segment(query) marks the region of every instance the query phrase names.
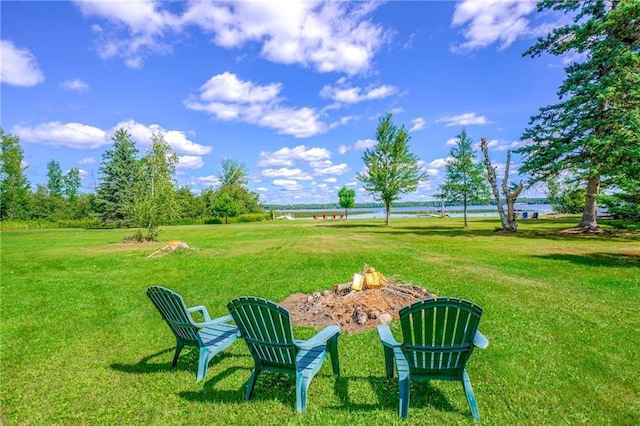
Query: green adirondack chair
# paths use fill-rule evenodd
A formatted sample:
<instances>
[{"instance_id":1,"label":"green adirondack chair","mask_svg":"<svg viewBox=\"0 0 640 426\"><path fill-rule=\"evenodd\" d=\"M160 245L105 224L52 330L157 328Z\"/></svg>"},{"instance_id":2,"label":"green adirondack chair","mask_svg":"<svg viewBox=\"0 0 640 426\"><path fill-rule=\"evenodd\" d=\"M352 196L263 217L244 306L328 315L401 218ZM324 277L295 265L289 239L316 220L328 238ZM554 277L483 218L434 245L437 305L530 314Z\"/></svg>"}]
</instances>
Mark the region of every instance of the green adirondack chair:
<instances>
[{"instance_id":1,"label":"green adirondack chair","mask_svg":"<svg viewBox=\"0 0 640 426\"><path fill-rule=\"evenodd\" d=\"M147 289L147 295L161 314L176 338L176 349L172 364L172 369L176 366L179 356L184 346L199 347L199 364L197 376L197 381L205 379L208 365L214 356L231 345L238 337L238 330L235 325L226 323L232 320L230 314L213 320L204 306L198 306L187 308L183 299L180 295L166 288L159 286L152 286ZM203 322L194 321L191 314L199 310L204 318Z\"/></svg>"},{"instance_id":2,"label":"green adirondack chair","mask_svg":"<svg viewBox=\"0 0 640 426\"><path fill-rule=\"evenodd\" d=\"M388 325L378 325L377 330L384 348L386 373L388 379L393 378L393 365L395 360L399 383L399 416L407 419L410 397L410 380L425 381L436 379L462 382L469 406L474 419L479 421L479 413L469 377L465 366L475 347L485 349L489 342L477 329L482 312L482 308L468 301L456 298L439 298L422 300L402 308L399 312L403 343L396 342Z\"/></svg>"},{"instance_id":3,"label":"green adirondack chair","mask_svg":"<svg viewBox=\"0 0 640 426\"><path fill-rule=\"evenodd\" d=\"M264 370L283 372L296 377L296 404L298 413L304 413L306 409L307 390L311 381L318 371L326 357L330 355L334 375L339 376L339 363L337 345L340 329L339 325L329 325L309 340L303 341L294 339L289 312L285 308L265 299L254 297L238 297L229 302L227 306L254 360L254 368L249 379L244 399L249 400L259 375Z\"/></svg>"}]
</instances>

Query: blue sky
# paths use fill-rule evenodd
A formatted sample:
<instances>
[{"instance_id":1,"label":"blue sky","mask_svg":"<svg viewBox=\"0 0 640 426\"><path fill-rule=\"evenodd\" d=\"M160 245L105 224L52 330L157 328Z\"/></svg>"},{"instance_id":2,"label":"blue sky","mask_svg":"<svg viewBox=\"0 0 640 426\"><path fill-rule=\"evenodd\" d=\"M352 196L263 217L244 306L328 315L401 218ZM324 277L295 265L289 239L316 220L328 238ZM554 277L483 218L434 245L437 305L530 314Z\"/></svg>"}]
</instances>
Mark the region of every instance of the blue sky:
<instances>
[{"instance_id":1,"label":"blue sky","mask_svg":"<svg viewBox=\"0 0 640 426\"><path fill-rule=\"evenodd\" d=\"M312 1L230 2L169 2L151 1L45 2L11 1L1 3L1 124L5 132L20 136L29 180L34 185L46 182L47 162L57 160L64 171L77 166L81 171L83 192L92 192L100 180L99 167L104 151L111 148L114 130L125 127L131 134L142 154L148 147L152 133L160 130L180 158L176 182L197 192L216 183L223 159L233 159L245 164L249 171L249 188L259 193L264 203L334 203L343 184L356 189L356 202L372 201L355 177L363 168L363 149L373 146L378 117L392 111L394 123L411 131L410 148L430 178L414 193L405 195L402 200L430 200L441 182L452 139L464 128L476 143L482 135L490 141L490 155L501 177L507 150L520 146L520 135L539 107L554 103L569 57L521 57L524 51L566 17L536 11L535 2L502 0L466 0L460 1L318 2ZM512 176L515 180L519 158L512 158ZM544 191L534 187L524 195L540 195Z\"/></svg>"}]
</instances>

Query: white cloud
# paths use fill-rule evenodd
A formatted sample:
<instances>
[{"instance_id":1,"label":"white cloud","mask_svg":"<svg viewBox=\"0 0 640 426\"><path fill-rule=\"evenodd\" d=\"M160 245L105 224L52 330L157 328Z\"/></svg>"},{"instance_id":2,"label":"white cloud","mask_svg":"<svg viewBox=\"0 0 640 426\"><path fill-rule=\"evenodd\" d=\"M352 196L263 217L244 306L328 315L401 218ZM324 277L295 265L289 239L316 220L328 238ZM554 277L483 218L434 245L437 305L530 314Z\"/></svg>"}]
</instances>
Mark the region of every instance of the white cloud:
<instances>
[{"instance_id":1,"label":"white cloud","mask_svg":"<svg viewBox=\"0 0 640 426\"><path fill-rule=\"evenodd\" d=\"M363 140L360 140L356 141L355 145L355 149L358 150L367 150L365 149L373 148L377 143L377 141L372 139L367 139Z\"/></svg>"},{"instance_id":2,"label":"white cloud","mask_svg":"<svg viewBox=\"0 0 640 426\"><path fill-rule=\"evenodd\" d=\"M337 179L335 178L327 178L323 180L324 182L329 183L336 183L337 181Z\"/></svg>"},{"instance_id":3,"label":"white cloud","mask_svg":"<svg viewBox=\"0 0 640 426\"><path fill-rule=\"evenodd\" d=\"M389 37L382 27L371 23L368 17L378 3L303 1L278 1L226 2L196 1L183 3L182 11L172 6L173 12L162 1L143 0L134 2L75 1L84 16L106 19L105 25L94 25L93 29L98 39L98 51L102 58L122 57L129 67L139 68L150 53L167 53L171 51L171 39L183 34L189 26L194 26L205 32L213 35L213 42L224 49L240 48L250 43L261 45L260 56L277 63L298 64L323 72L346 72L352 74L366 71L378 49Z\"/></svg>"},{"instance_id":4,"label":"white cloud","mask_svg":"<svg viewBox=\"0 0 640 426\"><path fill-rule=\"evenodd\" d=\"M447 163L447 159L445 158L439 158L434 160L429 163L429 168L433 168L440 169L445 167Z\"/></svg>"},{"instance_id":5,"label":"white cloud","mask_svg":"<svg viewBox=\"0 0 640 426\"><path fill-rule=\"evenodd\" d=\"M268 178L283 178L295 180L312 180L312 177L298 168L295 169L281 168L279 169L266 169L262 171L262 175Z\"/></svg>"},{"instance_id":6,"label":"white cloud","mask_svg":"<svg viewBox=\"0 0 640 426\"><path fill-rule=\"evenodd\" d=\"M527 16L536 10L536 2L525 0L464 0L456 4L456 6L452 22L453 27L465 26L462 31L465 41L454 46L452 50L457 51L470 51L486 47L494 43L499 43L499 49L504 49L508 47L519 37L527 37L539 33L539 30L530 28L530 22Z\"/></svg>"},{"instance_id":7,"label":"white cloud","mask_svg":"<svg viewBox=\"0 0 640 426\"><path fill-rule=\"evenodd\" d=\"M38 84L44 81L44 76L38 66L35 56L27 49L17 47L10 41L4 40L0 40L0 82L5 84L24 87L30 87Z\"/></svg>"},{"instance_id":8,"label":"white cloud","mask_svg":"<svg viewBox=\"0 0 640 426\"><path fill-rule=\"evenodd\" d=\"M202 185L209 186L216 186L220 184L220 181L218 177L214 175L208 175L210 176L197 177L197 182Z\"/></svg>"},{"instance_id":9,"label":"white cloud","mask_svg":"<svg viewBox=\"0 0 640 426\"><path fill-rule=\"evenodd\" d=\"M475 113L466 113L461 115L453 116L448 116L437 119L436 122L445 122L447 127L457 126L478 125L482 125L492 123L484 116L480 116Z\"/></svg>"},{"instance_id":10,"label":"white cloud","mask_svg":"<svg viewBox=\"0 0 640 426\"><path fill-rule=\"evenodd\" d=\"M458 142L459 139L454 137L449 139L445 142L445 146L455 146Z\"/></svg>"},{"instance_id":11,"label":"white cloud","mask_svg":"<svg viewBox=\"0 0 640 426\"><path fill-rule=\"evenodd\" d=\"M132 120L126 120L115 125L112 130L114 131L121 128L127 131L131 134L132 140L144 146L150 145L151 140L153 133L162 133L165 141L171 146L172 150L179 154L191 155L195 155L199 156L207 154L212 151L212 147L198 144L189 140L183 131L175 130L167 130L157 124L146 125Z\"/></svg>"},{"instance_id":12,"label":"white cloud","mask_svg":"<svg viewBox=\"0 0 640 426\"><path fill-rule=\"evenodd\" d=\"M78 163L80 165L89 165L94 164L96 163L96 159L93 157L89 157L79 160Z\"/></svg>"},{"instance_id":13,"label":"white cloud","mask_svg":"<svg viewBox=\"0 0 640 426\"><path fill-rule=\"evenodd\" d=\"M89 88L88 84L83 81L80 79L73 79L69 80L66 80L60 83L60 87L63 89L68 90L80 92L87 91Z\"/></svg>"},{"instance_id":14,"label":"white cloud","mask_svg":"<svg viewBox=\"0 0 640 426\"><path fill-rule=\"evenodd\" d=\"M62 123L58 121L53 121L40 124L32 128L27 126L17 125L13 127L12 133L20 137L21 140L55 146L60 146L79 149L89 149L98 148L105 145L109 145L110 141L105 131L96 127L73 122L69 123Z\"/></svg>"},{"instance_id":15,"label":"white cloud","mask_svg":"<svg viewBox=\"0 0 640 426\"><path fill-rule=\"evenodd\" d=\"M338 153L340 154L344 154L350 150L350 147L349 147L345 145L340 145L338 148Z\"/></svg>"},{"instance_id":16,"label":"white cloud","mask_svg":"<svg viewBox=\"0 0 640 426\"><path fill-rule=\"evenodd\" d=\"M314 168L314 175L341 175L349 171L349 167L346 163L342 163L337 165L333 165L329 160L329 162L318 164L312 165Z\"/></svg>"},{"instance_id":17,"label":"white cloud","mask_svg":"<svg viewBox=\"0 0 640 426\"><path fill-rule=\"evenodd\" d=\"M178 156L178 163L176 167L177 169L190 170L194 170L202 168L204 164L203 158L199 156L187 155Z\"/></svg>"},{"instance_id":18,"label":"white cloud","mask_svg":"<svg viewBox=\"0 0 640 426\"><path fill-rule=\"evenodd\" d=\"M276 179L273 181L273 185L282 187L284 190L293 191L299 191L303 189L303 188L298 182L298 181L290 179Z\"/></svg>"},{"instance_id":19,"label":"white cloud","mask_svg":"<svg viewBox=\"0 0 640 426\"><path fill-rule=\"evenodd\" d=\"M329 151L325 148L308 148L302 144L293 148L286 147L272 153L270 152L260 152L261 159L258 164L260 167L279 166L289 166L293 165L295 161L304 161L308 162L329 159L331 155Z\"/></svg>"},{"instance_id":20,"label":"white cloud","mask_svg":"<svg viewBox=\"0 0 640 426\"><path fill-rule=\"evenodd\" d=\"M343 77L336 82L335 86L326 85L321 89L320 94L321 97L330 99L340 103L351 104L359 103L365 101L380 99L388 97L398 92L396 87L389 85L370 85L364 88L360 87L351 87Z\"/></svg>"},{"instance_id":21,"label":"white cloud","mask_svg":"<svg viewBox=\"0 0 640 426\"><path fill-rule=\"evenodd\" d=\"M417 118L410 121L414 125L409 129L409 133L410 132L421 130L425 128L426 123L423 117L417 117Z\"/></svg>"},{"instance_id":22,"label":"white cloud","mask_svg":"<svg viewBox=\"0 0 640 426\"><path fill-rule=\"evenodd\" d=\"M282 87L281 83L273 83L266 85L259 85L252 82L242 81L234 74L227 72L214 76L201 86L199 95L190 95L184 102L186 107L193 110L206 112L218 119L227 121L236 120L273 129L280 134L288 134L300 138L313 136L327 131L327 125L321 121L319 113L314 109L305 107L296 109L282 105L282 99L278 96Z\"/></svg>"}]
</instances>

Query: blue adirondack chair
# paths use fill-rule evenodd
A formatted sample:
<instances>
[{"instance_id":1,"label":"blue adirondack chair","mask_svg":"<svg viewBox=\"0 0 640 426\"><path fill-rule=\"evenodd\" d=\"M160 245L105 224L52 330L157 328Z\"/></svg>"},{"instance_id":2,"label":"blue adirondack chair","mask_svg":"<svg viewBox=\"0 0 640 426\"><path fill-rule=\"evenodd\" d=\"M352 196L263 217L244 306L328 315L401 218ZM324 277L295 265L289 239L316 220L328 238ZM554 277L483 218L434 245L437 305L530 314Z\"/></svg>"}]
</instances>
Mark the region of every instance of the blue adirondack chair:
<instances>
[{"instance_id":1,"label":"blue adirondack chair","mask_svg":"<svg viewBox=\"0 0 640 426\"><path fill-rule=\"evenodd\" d=\"M212 320L208 312L204 306L198 306L187 308L183 299L180 295L166 288L159 286L152 286L147 289L147 295L161 314L176 338L176 349L172 364L172 369L176 366L178 358L184 346L199 347L199 364L197 376L197 381L205 379L208 365L214 356L231 345L239 337L237 326L227 323L233 319L229 314ZM194 321L191 314L200 311L205 321L201 322Z\"/></svg>"},{"instance_id":2,"label":"blue adirondack chair","mask_svg":"<svg viewBox=\"0 0 640 426\"><path fill-rule=\"evenodd\" d=\"M229 302L227 306L254 360L254 366L246 390L245 399L249 401L259 374L264 370L283 372L296 377L296 404L298 413L304 413L306 409L307 390L311 381L318 371L326 357L330 355L334 375L339 376L339 363L337 345L340 329L339 325L329 325L309 340L303 341L294 339L289 312L285 308L265 299L254 297L238 297Z\"/></svg>"},{"instance_id":3,"label":"blue adirondack chair","mask_svg":"<svg viewBox=\"0 0 640 426\"><path fill-rule=\"evenodd\" d=\"M482 312L482 308L468 301L456 298L439 298L422 300L402 308L399 312L400 322L403 338L403 343L396 342L388 325L378 325L377 330L384 348L386 373L388 379L393 378L394 358L399 382L399 416L407 419L410 397L410 380L425 381L436 379L462 382L469 406L474 419L479 421L479 413L469 377L465 366L475 347L485 349L489 342L477 329Z\"/></svg>"}]
</instances>

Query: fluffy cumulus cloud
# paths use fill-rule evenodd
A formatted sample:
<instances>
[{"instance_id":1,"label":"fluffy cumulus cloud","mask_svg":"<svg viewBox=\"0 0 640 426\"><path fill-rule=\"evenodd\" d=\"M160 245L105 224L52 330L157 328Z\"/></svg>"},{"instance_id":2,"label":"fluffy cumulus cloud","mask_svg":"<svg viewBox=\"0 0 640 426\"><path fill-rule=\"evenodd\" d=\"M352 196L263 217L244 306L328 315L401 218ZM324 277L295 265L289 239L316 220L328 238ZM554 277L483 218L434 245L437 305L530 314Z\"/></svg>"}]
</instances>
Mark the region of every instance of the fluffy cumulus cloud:
<instances>
[{"instance_id":1,"label":"fluffy cumulus cloud","mask_svg":"<svg viewBox=\"0 0 640 426\"><path fill-rule=\"evenodd\" d=\"M79 123L74 122L64 123L57 121L52 121L39 124L34 127L30 127L23 125L17 125L13 127L12 133L20 137L20 139L26 142L40 143L46 145L57 146L80 149L91 149L110 144L110 140L106 132L100 128Z\"/></svg>"},{"instance_id":2,"label":"fluffy cumulus cloud","mask_svg":"<svg viewBox=\"0 0 640 426\"><path fill-rule=\"evenodd\" d=\"M536 10L536 2L527 0L463 0L456 5L452 23L453 27L463 27L462 33L465 41L452 47L454 51L470 51L486 47L497 42L500 50L509 47L518 37L526 37L539 34L539 29L532 28L528 16Z\"/></svg>"},{"instance_id":3,"label":"fluffy cumulus cloud","mask_svg":"<svg viewBox=\"0 0 640 426\"><path fill-rule=\"evenodd\" d=\"M29 87L39 84L44 81L44 76L38 65L35 57L28 49L17 47L10 41L4 40L0 40L0 83L16 86Z\"/></svg>"},{"instance_id":4,"label":"fluffy cumulus cloud","mask_svg":"<svg viewBox=\"0 0 640 426\"><path fill-rule=\"evenodd\" d=\"M360 140L356 141L355 145L355 149L357 150L361 150L363 151L367 149L372 148L377 144L377 141L373 139L363 139L365 140Z\"/></svg>"},{"instance_id":5,"label":"fluffy cumulus cloud","mask_svg":"<svg viewBox=\"0 0 640 426\"><path fill-rule=\"evenodd\" d=\"M126 120L115 125L112 130L123 129L130 133L133 140L143 146L148 146L154 133L161 133L167 143L171 146L172 150L179 154L203 156L211 152L212 147L198 144L188 139L185 132L177 130L167 130L157 124L146 125L132 120Z\"/></svg>"},{"instance_id":6,"label":"fluffy cumulus cloud","mask_svg":"<svg viewBox=\"0 0 640 426\"><path fill-rule=\"evenodd\" d=\"M249 44L259 45L261 56L276 63L295 64L312 68L320 72L345 72L352 74L367 70L376 52L389 37L387 32L380 26L371 23L368 17L377 6L378 2L360 2L286 1L216 2L209 0L185 2L180 11L176 6L171 8L161 1L144 0L133 2L87 2L77 0L76 4L84 16L104 19L102 25L94 25L98 46L98 51L103 58L122 57L130 68L140 67L149 54L170 52L173 44L178 37L192 27L212 35L213 43L227 49L241 48Z\"/></svg>"},{"instance_id":7,"label":"fluffy cumulus cloud","mask_svg":"<svg viewBox=\"0 0 640 426\"><path fill-rule=\"evenodd\" d=\"M330 159L331 155L330 151L325 148L308 148L302 144L293 148L286 147L274 152L260 152L260 160L258 164L260 167L283 166L289 167L298 161L310 162Z\"/></svg>"},{"instance_id":8,"label":"fluffy cumulus cloud","mask_svg":"<svg viewBox=\"0 0 640 426\"><path fill-rule=\"evenodd\" d=\"M296 180L290 179L276 179L273 181L273 185L280 187L284 190L289 191L299 191L303 189L302 185Z\"/></svg>"},{"instance_id":9,"label":"fluffy cumulus cloud","mask_svg":"<svg viewBox=\"0 0 640 426\"><path fill-rule=\"evenodd\" d=\"M176 167L179 170L193 170L202 168L204 164L203 158L199 156L187 155L178 156L178 163Z\"/></svg>"},{"instance_id":10,"label":"fluffy cumulus cloud","mask_svg":"<svg viewBox=\"0 0 640 426\"><path fill-rule=\"evenodd\" d=\"M466 113L461 115L451 116L447 116L437 119L436 122L445 122L447 127L459 126L476 125L482 125L492 123L485 116L479 115L475 113Z\"/></svg>"},{"instance_id":11,"label":"fluffy cumulus cloud","mask_svg":"<svg viewBox=\"0 0 640 426\"><path fill-rule=\"evenodd\" d=\"M423 117L418 117L415 119L411 120L412 126L409 130L409 132L410 132L421 130L425 128L426 123Z\"/></svg>"},{"instance_id":12,"label":"fluffy cumulus cloud","mask_svg":"<svg viewBox=\"0 0 640 426\"><path fill-rule=\"evenodd\" d=\"M82 79L73 79L62 81L59 86L65 90L81 92L87 91L89 88L88 84L81 80Z\"/></svg>"},{"instance_id":13,"label":"fluffy cumulus cloud","mask_svg":"<svg viewBox=\"0 0 640 426\"><path fill-rule=\"evenodd\" d=\"M262 176L269 178L285 178L291 180L312 180L313 178L308 174L304 172L298 168L293 169L285 168L278 169L266 169L261 172Z\"/></svg>"},{"instance_id":14,"label":"fluffy cumulus cloud","mask_svg":"<svg viewBox=\"0 0 640 426\"><path fill-rule=\"evenodd\" d=\"M261 85L248 81L243 81L234 74L226 72L212 77L199 88L199 93L191 95L183 102L188 109L205 112L220 120L235 120L273 129L280 134L288 134L299 138L308 137L327 131L327 125L320 120L320 115L315 109L306 107L296 108L283 105L279 95L282 88L281 83L273 83Z\"/></svg>"},{"instance_id":15,"label":"fluffy cumulus cloud","mask_svg":"<svg viewBox=\"0 0 640 426\"><path fill-rule=\"evenodd\" d=\"M389 85L370 85L366 87L354 87L349 84L345 78L340 78L335 85L325 85L320 92L321 97L330 99L336 102L346 104L354 104L366 101L380 99L388 97L398 92L396 87Z\"/></svg>"}]
</instances>

